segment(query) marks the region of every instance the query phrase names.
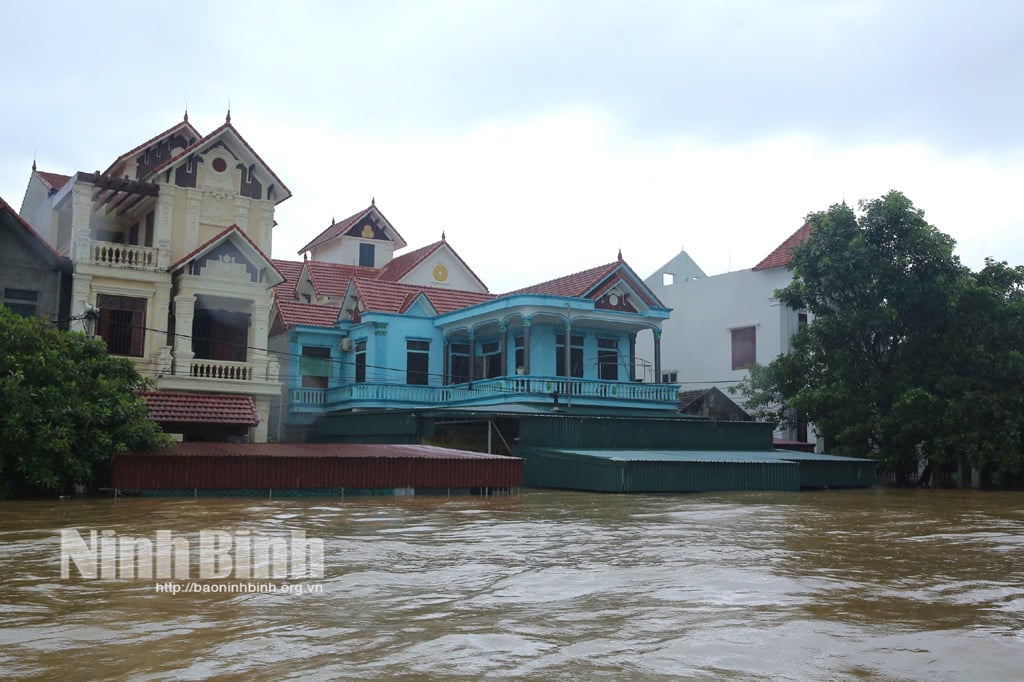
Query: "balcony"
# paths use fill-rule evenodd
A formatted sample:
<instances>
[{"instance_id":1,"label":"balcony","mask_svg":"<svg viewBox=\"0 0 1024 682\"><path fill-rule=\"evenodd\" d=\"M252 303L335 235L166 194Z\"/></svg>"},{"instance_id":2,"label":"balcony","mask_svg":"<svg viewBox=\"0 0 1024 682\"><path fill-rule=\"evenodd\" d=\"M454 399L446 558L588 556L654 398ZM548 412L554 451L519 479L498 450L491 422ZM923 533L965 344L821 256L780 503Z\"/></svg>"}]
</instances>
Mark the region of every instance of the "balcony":
<instances>
[{"instance_id":1,"label":"balcony","mask_svg":"<svg viewBox=\"0 0 1024 682\"><path fill-rule=\"evenodd\" d=\"M159 270L166 268L168 258L162 254L162 250L158 248L135 245L129 245L103 241L91 240L89 244L86 261L93 264L130 269Z\"/></svg>"},{"instance_id":2,"label":"balcony","mask_svg":"<svg viewBox=\"0 0 1024 682\"><path fill-rule=\"evenodd\" d=\"M253 368L250 363L199 359L192 359L190 369L190 376L196 378L223 380L248 381L253 379Z\"/></svg>"},{"instance_id":3,"label":"balcony","mask_svg":"<svg viewBox=\"0 0 1024 682\"><path fill-rule=\"evenodd\" d=\"M394 408L493 405L524 403L553 402L556 395L560 404L599 406L634 407L652 409L671 409L678 405L678 384L652 384L536 376L515 376L479 380L472 383L440 386L370 383L358 383L330 389L295 388L289 391L292 412L313 413L358 408Z\"/></svg>"}]
</instances>

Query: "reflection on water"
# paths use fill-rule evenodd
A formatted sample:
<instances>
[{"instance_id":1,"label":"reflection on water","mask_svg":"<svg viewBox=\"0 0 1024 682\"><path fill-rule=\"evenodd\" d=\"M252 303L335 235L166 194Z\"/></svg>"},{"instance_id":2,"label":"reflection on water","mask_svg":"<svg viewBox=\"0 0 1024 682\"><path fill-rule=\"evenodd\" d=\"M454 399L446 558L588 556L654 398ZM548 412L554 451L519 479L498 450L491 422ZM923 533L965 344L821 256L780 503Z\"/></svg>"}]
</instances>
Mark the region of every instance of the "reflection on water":
<instances>
[{"instance_id":1,"label":"reflection on water","mask_svg":"<svg viewBox=\"0 0 1024 682\"><path fill-rule=\"evenodd\" d=\"M0 676L66 679L317 679L458 676L558 679L628 678L759 679L1012 680L1024 669L1024 496L1016 493L869 490L787 494L747 493L664 496L629 496L537 491L499 498L384 498L297 500L164 500L138 499L0 503ZM263 533L299 530L326 543L322 594L158 594L152 581L60 579L58 531L63 528L114 530L120 535L151 536L159 529L192 534L202 529Z\"/></svg>"}]
</instances>

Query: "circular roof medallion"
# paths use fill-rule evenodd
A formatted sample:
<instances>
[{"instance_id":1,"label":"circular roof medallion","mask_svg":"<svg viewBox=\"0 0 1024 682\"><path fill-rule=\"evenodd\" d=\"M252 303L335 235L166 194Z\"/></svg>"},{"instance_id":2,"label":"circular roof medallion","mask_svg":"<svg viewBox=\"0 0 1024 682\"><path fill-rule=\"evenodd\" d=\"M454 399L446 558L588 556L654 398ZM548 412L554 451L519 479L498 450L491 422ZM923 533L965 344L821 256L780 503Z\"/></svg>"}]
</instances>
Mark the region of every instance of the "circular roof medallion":
<instances>
[{"instance_id":1,"label":"circular roof medallion","mask_svg":"<svg viewBox=\"0 0 1024 682\"><path fill-rule=\"evenodd\" d=\"M443 264L439 264L434 267L433 271L433 275L436 281L442 282L446 280L448 276L448 270Z\"/></svg>"},{"instance_id":2,"label":"circular roof medallion","mask_svg":"<svg viewBox=\"0 0 1024 682\"><path fill-rule=\"evenodd\" d=\"M212 162L212 168L217 172L224 172L227 168L227 163L224 159L220 157L215 157Z\"/></svg>"}]
</instances>

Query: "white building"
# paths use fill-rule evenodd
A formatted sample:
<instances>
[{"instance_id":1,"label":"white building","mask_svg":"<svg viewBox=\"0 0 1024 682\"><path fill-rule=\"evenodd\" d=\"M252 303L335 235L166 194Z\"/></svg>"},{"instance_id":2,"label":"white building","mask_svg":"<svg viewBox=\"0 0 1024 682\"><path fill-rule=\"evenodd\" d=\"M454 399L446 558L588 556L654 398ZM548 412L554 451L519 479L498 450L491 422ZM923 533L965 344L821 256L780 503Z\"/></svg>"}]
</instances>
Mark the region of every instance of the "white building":
<instances>
[{"instance_id":1,"label":"white building","mask_svg":"<svg viewBox=\"0 0 1024 682\"><path fill-rule=\"evenodd\" d=\"M682 390L716 387L724 392L748 376L747 367L753 363L768 364L779 355L791 351L791 340L801 324L807 323L807 313L793 310L781 304L775 296L775 291L787 286L793 277L787 267L791 259L791 250L809 237L811 227L805 224L753 268L707 277L684 250L645 280L646 284L673 313L662 325L662 382L681 384ZM776 439L808 442L806 424L795 429L777 432ZM637 350L642 355L649 355L653 350L645 346ZM740 395L733 397L742 405Z\"/></svg>"}]
</instances>

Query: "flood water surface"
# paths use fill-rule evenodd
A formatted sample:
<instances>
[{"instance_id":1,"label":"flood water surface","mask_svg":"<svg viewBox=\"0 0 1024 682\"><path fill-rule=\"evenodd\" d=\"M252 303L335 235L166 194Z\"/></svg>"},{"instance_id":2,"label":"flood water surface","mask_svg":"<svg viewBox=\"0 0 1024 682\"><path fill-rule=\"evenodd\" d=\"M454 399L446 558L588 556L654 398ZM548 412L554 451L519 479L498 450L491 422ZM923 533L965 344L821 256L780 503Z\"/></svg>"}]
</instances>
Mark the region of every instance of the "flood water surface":
<instances>
[{"instance_id":1,"label":"flood water surface","mask_svg":"<svg viewBox=\"0 0 1024 682\"><path fill-rule=\"evenodd\" d=\"M915 680L1016 680L1024 669L1024 494L886 490L633 496L526 490L517 496L318 499L311 500L135 499L0 503L0 677L63 679L420 679L451 676L528 679ZM159 529L194 537L202 528L253 537L296 530L324 541L324 578L271 582L289 591L245 593L173 593L158 588L156 579L84 579L72 563L69 578L61 578L61 529L112 531L119 536L153 537ZM246 580L177 581L213 585Z\"/></svg>"}]
</instances>

